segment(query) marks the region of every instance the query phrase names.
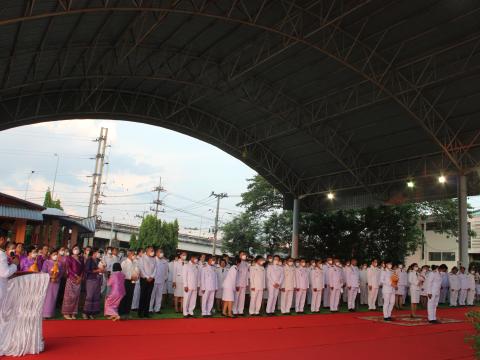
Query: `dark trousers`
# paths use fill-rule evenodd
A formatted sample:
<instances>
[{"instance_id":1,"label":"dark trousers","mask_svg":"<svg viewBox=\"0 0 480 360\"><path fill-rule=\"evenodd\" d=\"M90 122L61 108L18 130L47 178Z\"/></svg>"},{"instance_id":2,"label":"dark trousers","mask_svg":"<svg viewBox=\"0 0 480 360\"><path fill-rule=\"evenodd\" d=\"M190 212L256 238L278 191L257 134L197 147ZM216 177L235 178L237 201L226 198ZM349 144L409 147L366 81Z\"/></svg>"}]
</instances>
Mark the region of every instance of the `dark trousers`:
<instances>
[{"instance_id":1,"label":"dark trousers","mask_svg":"<svg viewBox=\"0 0 480 360\"><path fill-rule=\"evenodd\" d=\"M126 292L119 305L119 315L127 315L130 313L131 309L134 291L135 287L135 283L132 283L131 280L124 280L124 284Z\"/></svg>"},{"instance_id":2,"label":"dark trousers","mask_svg":"<svg viewBox=\"0 0 480 360\"><path fill-rule=\"evenodd\" d=\"M145 278L141 278L140 281L140 296L138 314L139 317L144 317L148 316L149 312L149 307L152 293L154 285L154 281L148 282Z\"/></svg>"}]
</instances>

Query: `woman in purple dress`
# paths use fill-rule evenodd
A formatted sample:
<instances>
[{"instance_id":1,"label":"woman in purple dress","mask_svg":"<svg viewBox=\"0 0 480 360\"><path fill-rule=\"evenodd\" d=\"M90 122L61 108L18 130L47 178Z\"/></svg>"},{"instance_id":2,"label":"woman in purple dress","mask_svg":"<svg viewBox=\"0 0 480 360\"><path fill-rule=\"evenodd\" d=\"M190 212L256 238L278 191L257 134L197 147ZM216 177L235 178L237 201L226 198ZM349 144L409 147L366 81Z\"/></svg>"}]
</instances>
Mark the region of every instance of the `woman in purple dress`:
<instances>
[{"instance_id":1,"label":"woman in purple dress","mask_svg":"<svg viewBox=\"0 0 480 360\"><path fill-rule=\"evenodd\" d=\"M86 284L85 282L86 294L83 310L83 319L94 319L94 316L100 313L100 304L103 267L99 266L99 262L100 264L98 249L95 248L88 253L88 257L85 263L85 270Z\"/></svg>"},{"instance_id":2,"label":"woman in purple dress","mask_svg":"<svg viewBox=\"0 0 480 360\"><path fill-rule=\"evenodd\" d=\"M114 321L119 320L118 308L120 303L126 292L124 283L125 277L122 271L121 265L118 263L114 263L112 267L112 272L108 281L108 287L110 290L105 300L104 314Z\"/></svg>"},{"instance_id":3,"label":"woman in purple dress","mask_svg":"<svg viewBox=\"0 0 480 360\"><path fill-rule=\"evenodd\" d=\"M41 269L38 264L38 252L36 247L34 246L29 246L27 249L27 256L20 259L20 271L29 272L39 272Z\"/></svg>"},{"instance_id":4,"label":"woman in purple dress","mask_svg":"<svg viewBox=\"0 0 480 360\"><path fill-rule=\"evenodd\" d=\"M65 287L64 297L62 307L62 313L65 319L70 320L75 319L78 311L78 307L81 283L84 271L84 265L83 258L80 257L80 250L79 246L75 245L72 250L72 254L68 256L65 262L66 266L65 270L67 275L67 279Z\"/></svg>"},{"instance_id":5,"label":"woman in purple dress","mask_svg":"<svg viewBox=\"0 0 480 360\"><path fill-rule=\"evenodd\" d=\"M59 289L60 283L63 273L63 267L58 258L58 250L51 251L50 259L43 261L42 272L50 274L50 281L47 290L47 292L43 310L43 318L47 319L53 317L55 313L55 307Z\"/></svg>"}]
</instances>

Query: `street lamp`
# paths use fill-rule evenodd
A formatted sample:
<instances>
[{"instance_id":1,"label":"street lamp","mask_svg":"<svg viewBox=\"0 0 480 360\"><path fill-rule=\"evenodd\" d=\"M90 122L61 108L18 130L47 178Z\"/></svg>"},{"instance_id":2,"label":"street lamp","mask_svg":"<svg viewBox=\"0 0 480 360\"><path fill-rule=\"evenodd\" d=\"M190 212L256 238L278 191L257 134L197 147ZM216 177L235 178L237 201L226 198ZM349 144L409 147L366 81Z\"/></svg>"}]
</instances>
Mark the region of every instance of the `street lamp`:
<instances>
[{"instance_id":1,"label":"street lamp","mask_svg":"<svg viewBox=\"0 0 480 360\"><path fill-rule=\"evenodd\" d=\"M55 171L51 195L52 197L52 201L54 198L54 194L56 182L57 175L59 163L59 154L55 153L54 156L57 158Z\"/></svg>"},{"instance_id":2,"label":"street lamp","mask_svg":"<svg viewBox=\"0 0 480 360\"><path fill-rule=\"evenodd\" d=\"M30 172L28 177L25 191L24 200L28 199L27 198L27 196L29 188L30 181L32 176L35 172L34 170L30 170L32 171Z\"/></svg>"}]
</instances>

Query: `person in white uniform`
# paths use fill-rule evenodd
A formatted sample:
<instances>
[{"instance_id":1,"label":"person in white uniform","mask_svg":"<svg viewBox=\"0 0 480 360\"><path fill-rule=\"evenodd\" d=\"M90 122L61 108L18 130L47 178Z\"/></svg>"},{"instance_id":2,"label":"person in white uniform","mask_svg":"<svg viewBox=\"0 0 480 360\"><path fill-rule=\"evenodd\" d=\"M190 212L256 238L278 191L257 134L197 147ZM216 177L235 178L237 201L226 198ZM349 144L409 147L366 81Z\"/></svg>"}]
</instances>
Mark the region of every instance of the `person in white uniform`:
<instances>
[{"instance_id":1,"label":"person in white uniform","mask_svg":"<svg viewBox=\"0 0 480 360\"><path fill-rule=\"evenodd\" d=\"M383 315L385 321L392 321L392 312L395 302L395 294L398 287L398 277L392 269L392 263L387 261L386 268L381 273L380 283L382 287L383 303Z\"/></svg>"},{"instance_id":2,"label":"person in white uniform","mask_svg":"<svg viewBox=\"0 0 480 360\"><path fill-rule=\"evenodd\" d=\"M185 318L189 318L194 316L194 311L196 303L199 286L199 273L198 260L197 255L191 255L190 261L183 266L182 273L182 280L184 293L183 298L183 314Z\"/></svg>"},{"instance_id":3,"label":"person in white uniform","mask_svg":"<svg viewBox=\"0 0 480 360\"><path fill-rule=\"evenodd\" d=\"M183 300L184 292L183 287L184 289L183 282L183 268L186 264L187 254L186 252L181 252L178 260L174 264L173 277L173 281L172 286L174 290L174 308L176 313L180 313L183 308Z\"/></svg>"},{"instance_id":4,"label":"person in white uniform","mask_svg":"<svg viewBox=\"0 0 480 360\"><path fill-rule=\"evenodd\" d=\"M466 305L469 306L474 306L475 296L475 292L476 288L475 283L475 270L473 269L472 268L466 276L467 288L467 292Z\"/></svg>"},{"instance_id":5,"label":"person in white uniform","mask_svg":"<svg viewBox=\"0 0 480 360\"><path fill-rule=\"evenodd\" d=\"M1 310L6 297L7 292L7 288L8 278L16 272L19 261L18 257L13 258L11 263L9 263L5 250L5 246L7 241L7 233L4 229L0 229L0 310Z\"/></svg>"},{"instance_id":6,"label":"person in white uniform","mask_svg":"<svg viewBox=\"0 0 480 360\"><path fill-rule=\"evenodd\" d=\"M440 292L440 296L439 303L443 304L447 303L449 293L449 289L450 285L449 284L448 267L447 270L443 272L440 273L442 277L442 283Z\"/></svg>"},{"instance_id":7,"label":"person in white uniform","mask_svg":"<svg viewBox=\"0 0 480 360\"><path fill-rule=\"evenodd\" d=\"M401 310L403 305L404 305L407 292L408 282L408 275L405 269L403 264L399 264L397 270L396 268L396 273L399 279L398 282L398 290L396 290L396 292L395 307L400 310Z\"/></svg>"},{"instance_id":8,"label":"person in white uniform","mask_svg":"<svg viewBox=\"0 0 480 360\"><path fill-rule=\"evenodd\" d=\"M246 289L248 285L249 273L249 269L250 265L247 261L247 256L246 252L241 251L239 254L241 261L241 263L237 266L238 270L236 287L235 298L233 306L233 315L239 315L243 316L244 312Z\"/></svg>"},{"instance_id":9,"label":"person in white uniform","mask_svg":"<svg viewBox=\"0 0 480 360\"><path fill-rule=\"evenodd\" d=\"M454 266L451 270L452 271L448 274L449 278L450 291L449 296L449 303L450 307L456 307L458 304L458 299L460 288L460 280L458 276L458 268Z\"/></svg>"},{"instance_id":10,"label":"person in white uniform","mask_svg":"<svg viewBox=\"0 0 480 360\"><path fill-rule=\"evenodd\" d=\"M461 266L463 267L460 267L460 271L457 276L458 276L460 284L459 301L458 299L459 306L465 306L466 304L467 293L468 291L467 276L465 272L465 267Z\"/></svg>"},{"instance_id":11,"label":"person in white uniform","mask_svg":"<svg viewBox=\"0 0 480 360\"><path fill-rule=\"evenodd\" d=\"M330 270L334 267L332 258L327 258L324 268L324 277L325 287L323 293L323 304L324 308L329 308L330 298L329 274Z\"/></svg>"},{"instance_id":12,"label":"person in white uniform","mask_svg":"<svg viewBox=\"0 0 480 360\"><path fill-rule=\"evenodd\" d=\"M296 269L294 263L293 258L288 258L285 266L284 267L284 273L283 282L281 286L281 314L290 314L293 298L293 294L296 288Z\"/></svg>"},{"instance_id":13,"label":"person in white uniform","mask_svg":"<svg viewBox=\"0 0 480 360\"><path fill-rule=\"evenodd\" d=\"M359 273L360 283L360 304L363 305L368 305L368 287L367 272L368 266L367 264L363 264L361 269Z\"/></svg>"},{"instance_id":14,"label":"person in white uniform","mask_svg":"<svg viewBox=\"0 0 480 360\"><path fill-rule=\"evenodd\" d=\"M295 303L295 309L296 313L303 313L305 304L307 291L309 287L309 272L306 266L306 262L305 258L300 260L300 265L295 271L296 294Z\"/></svg>"},{"instance_id":15,"label":"person in white uniform","mask_svg":"<svg viewBox=\"0 0 480 360\"><path fill-rule=\"evenodd\" d=\"M149 313L151 297L154 285L156 269L155 258L154 259L155 253L153 246L146 247L146 253L138 261L137 265L139 270L140 278L140 295L138 311L138 317L150 317L150 313Z\"/></svg>"},{"instance_id":16,"label":"person in white uniform","mask_svg":"<svg viewBox=\"0 0 480 360\"><path fill-rule=\"evenodd\" d=\"M310 287L312 292L311 309L311 313L316 313L320 312L320 308L321 304L323 290L325 286L323 269L322 264L320 260L315 262L315 266L310 272Z\"/></svg>"},{"instance_id":17,"label":"person in white uniform","mask_svg":"<svg viewBox=\"0 0 480 360\"><path fill-rule=\"evenodd\" d=\"M345 267L344 271L346 280L346 286L348 294L347 298L348 310L351 312L355 311L356 297L359 292L360 288L360 275L359 270L357 266L357 259L352 259L349 266Z\"/></svg>"},{"instance_id":18,"label":"person in white uniform","mask_svg":"<svg viewBox=\"0 0 480 360\"><path fill-rule=\"evenodd\" d=\"M420 287L419 268L418 264L414 263L409 268L408 275L409 289L410 293L411 311L411 317L416 319L416 313L417 307L420 301L420 293L421 289Z\"/></svg>"},{"instance_id":19,"label":"person in white uniform","mask_svg":"<svg viewBox=\"0 0 480 360\"><path fill-rule=\"evenodd\" d=\"M367 270L368 297L368 302L369 310L376 310L376 302L380 284L379 279L379 275L380 271L377 260L373 260L370 267Z\"/></svg>"},{"instance_id":20,"label":"person in white uniform","mask_svg":"<svg viewBox=\"0 0 480 360\"><path fill-rule=\"evenodd\" d=\"M257 316L261 314L260 313L265 285L265 270L264 266L265 260L262 256L256 256L254 263L250 268L250 273L249 277L250 283L250 299L249 314L253 316Z\"/></svg>"},{"instance_id":21,"label":"person in white uniform","mask_svg":"<svg viewBox=\"0 0 480 360\"><path fill-rule=\"evenodd\" d=\"M230 267L222 285L223 289L223 293L222 297L223 305L222 315L232 318L237 317L233 313L233 305L235 297L237 280L238 270L238 266L241 262L240 257L236 256L234 265Z\"/></svg>"},{"instance_id":22,"label":"person in white uniform","mask_svg":"<svg viewBox=\"0 0 480 360\"><path fill-rule=\"evenodd\" d=\"M440 296L440 290L442 282L442 278L440 273L447 269L442 266L438 267L432 264L431 271L426 278L424 286L427 294L428 300L428 319L430 323L434 324L438 323L436 316L436 312Z\"/></svg>"},{"instance_id":23,"label":"person in white uniform","mask_svg":"<svg viewBox=\"0 0 480 360\"><path fill-rule=\"evenodd\" d=\"M216 308L219 313L222 309L222 303L223 289L222 285L227 274L228 270L226 267L227 263L226 262L223 258L220 258L220 262L219 266L215 269L217 277L217 282L218 286L217 290L215 294L216 304Z\"/></svg>"},{"instance_id":24,"label":"person in white uniform","mask_svg":"<svg viewBox=\"0 0 480 360\"><path fill-rule=\"evenodd\" d=\"M166 286L168 277L169 265L167 260L164 256L164 253L162 249L157 249L156 253L155 262L156 269L154 285L151 298L150 305L150 312L161 313L161 307L163 298L164 290Z\"/></svg>"},{"instance_id":25,"label":"person in white uniform","mask_svg":"<svg viewBox=\"0 0 480 360\"><path fill-rule=\"evenodd\" d=\"M206 261L206 265L200 268L200 277L201 275L200 287L202 298L202 317L211 317L214 303L215 293L218 288L218 281L217 274L215 266L216 262L216 257L208 257Z\"/></svg>"},{"instance_id":26,"label":"person in white uniform","mask_svg":"<svg viewBox=\"0 0 480 360\"><path fill-rule=\"evenodd\" d=\"M280 263L280 257L276 254L271 261L273 262L268 264L266 272L268 295L266 310L267 315L272 315L274 314L280 289L284 281L284 270Z\"/></svg>"},{"instance_id":27,"label":"person in white uniform","mask_svg":"<svg viewBox=\"0 0 480 360\"><path fill-rule=\"evenodd\" d=\"M329 271L329 281L328 279L330 290L330 295L329 304L331 312L338 312L338 308L341 294L344 284L343 278L344 279L342 266L339 260L335 258L335 264Z\"/></svg>"}]
</instances>

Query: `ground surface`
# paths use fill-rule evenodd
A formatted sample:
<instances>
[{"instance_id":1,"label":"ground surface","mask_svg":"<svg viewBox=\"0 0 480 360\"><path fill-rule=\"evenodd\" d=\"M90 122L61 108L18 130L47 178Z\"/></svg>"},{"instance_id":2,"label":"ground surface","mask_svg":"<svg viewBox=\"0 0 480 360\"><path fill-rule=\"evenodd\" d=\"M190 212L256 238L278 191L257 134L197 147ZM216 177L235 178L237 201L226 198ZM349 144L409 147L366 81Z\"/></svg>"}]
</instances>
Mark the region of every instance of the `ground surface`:
<instances>
[{"instance_id":1,"label":"ground surface","mask_svg":"<svg viewBox=\"0 0 480 360\"><path fill-rule=\"evenodd\" d=\"M366 359L377 358L383 354L390 360L416 358L441 360L452 359L474 359L473 351L465 340L472 332L472 325L465 320L465 313L471 309L440 309L439 316L449 322L438 325L427 325L424 320L413 324L407 320L407 311L397 312L398 324L393 324L380 321L381 312L370 312L249 318L225 319L188 319L136 320L113 322L101 320L75 321L49 320L44 322L45 352L37 356L29 356L25 359L84 359L92 356L104 359L177 359L186 358L205 359L220 358L224 359L243 358L279 359L296 358L305 356ZM425 315L425 311L420 311L419 315Z\"/></svg>"}]
</instances>

